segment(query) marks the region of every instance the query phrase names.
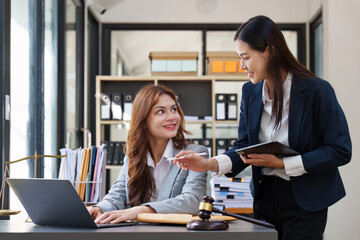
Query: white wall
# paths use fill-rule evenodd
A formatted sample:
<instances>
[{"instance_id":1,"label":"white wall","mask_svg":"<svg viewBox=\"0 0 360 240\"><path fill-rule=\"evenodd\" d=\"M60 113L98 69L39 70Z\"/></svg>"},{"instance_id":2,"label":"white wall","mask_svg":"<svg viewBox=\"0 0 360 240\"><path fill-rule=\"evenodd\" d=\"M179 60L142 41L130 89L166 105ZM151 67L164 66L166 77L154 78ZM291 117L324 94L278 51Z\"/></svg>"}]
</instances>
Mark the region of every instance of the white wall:
<instances>
[{"instance_id":1,"label":"white wall","mask_svg":"<svg viewBox=\"0 0 360 240\"><path fill-rule=\"evenodd\" d=\"M240 23L255 15L263 14L268 16L278 23L302 23L311 21L322 6L323 10L324 34L324 78L331 83L335 90L339 101L347 117L353 144L353 154L352 163L340 168L347 193L346 197L329 209L329 216L325 236L325 240L336 240L340 239L353 240L360 240L360 188L356 180L360 170L360 149L360 106L360 79L359 75L360 65L360 13L360 1L353 0L258 0L152 0L118 0L115 5L107 4L113 7L108 9L104 15L98 17L104 23L144 23L148 22L159 23ZM100 3L105 0L89 0Z\"/></svg>"},{"instance_id":2,"label":"white wall","mask_svg":"<svg viewBox=\"0 0 360 240\"><path fill-rule=\"evenodd\" d=\"M325 0L323 14L324 19L325 47L325 56L326 62L324 67L325 73L325 78L331 83L335 90L339 101L346 115L348 122L352 140L353 152L352 163L340 168L341 173L347 192L347 196L342 200L329 209L329 218L326 231L325 240L332 240L344 239L349 240L356 240L360 239L360 188L357 179L360 169L360 112L359 108L360 98L360 80L359 76L360 64L360 27L358 26L360 22L360 1L346 0Z\"/></svg>"},{"instance_id":3,"label":"white wall","mask_svg":"<svg viewBox=\"0 0 360 240\"><path fill-rule=\"evenodd\" d=\"M261 14L269 16L275 21L279 23L284 22L288 23L303 22L307 21L308 9L308 1L315 1L313 0L228 0L137 0L118 0L114 1L94 0L89 0L104 6L112 6L100 18L103 23L147 23L145 22L159 23L241 23L253 16ZM115 4L108 4L113 1Z\"/></svg>"}]
</instances>

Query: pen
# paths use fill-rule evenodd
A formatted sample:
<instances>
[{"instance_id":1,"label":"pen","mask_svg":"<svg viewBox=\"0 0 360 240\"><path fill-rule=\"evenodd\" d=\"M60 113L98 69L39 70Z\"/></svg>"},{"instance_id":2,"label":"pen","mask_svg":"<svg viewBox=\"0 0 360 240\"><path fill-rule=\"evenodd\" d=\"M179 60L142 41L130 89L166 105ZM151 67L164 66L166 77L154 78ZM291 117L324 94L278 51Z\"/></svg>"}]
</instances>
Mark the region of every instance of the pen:
<instances>
[{"instance_id":1,"label":"pen","mask_svg":"<svg viewBox=\"0 0 360 240\"><path fill-rule=\"evenodd\" d=\"M183 159L186 157L182 156L178 158L175 157L166 159L168 160L166 161L171 161L176 160ZM207 153L205 152L200 153L193 154L191 155L196 155L200 156L207 155Z\"/></svg>"}]
</instances>

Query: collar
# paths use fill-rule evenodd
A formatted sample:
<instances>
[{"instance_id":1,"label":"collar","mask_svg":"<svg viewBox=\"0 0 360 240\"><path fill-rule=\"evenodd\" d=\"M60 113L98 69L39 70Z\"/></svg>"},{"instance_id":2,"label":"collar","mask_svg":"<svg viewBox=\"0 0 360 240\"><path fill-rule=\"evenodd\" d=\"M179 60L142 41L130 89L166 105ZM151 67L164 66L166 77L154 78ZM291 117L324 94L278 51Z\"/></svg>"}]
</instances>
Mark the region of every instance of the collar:
<instances>
[{"instance_id":1,"label":"collar","mask_svg":"<svg viewBox=\"0 0 360 240\"><path fill-rule=\"evenodd\" d=\"M161 159L160 158L160 162L169 158L173 157L174 153L174 150L172 138L171 140L170 138L167 144L166 148ZM151 167L155 168L154 162L149 151L147 153L147 165ZM169 165L171 165L171 163L169 160Z\"/></svg>"},{"instance_id":2,"label":"collar","mask_svg":"<svg viewBox=\"0 0 360 240\"><path fill-rule=\"evenodd\" d=\"M285 80L283 84L284 96L284 104L288 99L289 101L290 96L291 86L293 75L291 72L288 72ZM264 105L267 102L271 102L274 100L270 99L269 93L269 89L265 79L264 82L262 92L262 100Z\"/></svg>"}]
</instances>

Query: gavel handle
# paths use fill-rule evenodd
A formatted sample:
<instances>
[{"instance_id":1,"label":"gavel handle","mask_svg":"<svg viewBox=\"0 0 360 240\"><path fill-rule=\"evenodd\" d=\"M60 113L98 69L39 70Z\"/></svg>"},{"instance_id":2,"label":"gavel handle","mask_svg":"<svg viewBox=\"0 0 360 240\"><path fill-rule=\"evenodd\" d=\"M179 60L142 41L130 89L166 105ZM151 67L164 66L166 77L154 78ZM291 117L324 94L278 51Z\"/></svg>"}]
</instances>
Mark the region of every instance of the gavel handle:
<instances>
[{"instance_id":1,"label":"gavel handle","mask_svg":"<svg viewBox=\"0 0 360 240\"><path fill-rule=\"evenodd\" d=\"M275 228L275 226L267 222L255 219L240 215L226 212L227 211L218 210L220 209L213 208L212 211L217 213L221 213L221 214L229 216L242 220L252 223L267 227L271 228Z\"/></svg>"}]
</instances>

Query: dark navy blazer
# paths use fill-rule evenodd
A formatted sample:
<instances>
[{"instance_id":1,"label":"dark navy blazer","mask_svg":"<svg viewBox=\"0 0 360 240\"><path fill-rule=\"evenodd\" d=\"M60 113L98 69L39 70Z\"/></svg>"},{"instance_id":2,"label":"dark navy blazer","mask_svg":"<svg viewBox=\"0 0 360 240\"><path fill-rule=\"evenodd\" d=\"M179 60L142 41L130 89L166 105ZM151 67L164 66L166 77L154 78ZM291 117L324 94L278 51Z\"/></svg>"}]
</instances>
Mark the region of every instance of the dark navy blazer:
<instances>
[{"instance_id":1,"label":"dark navy blazer","mask_svg":"<svg viewBox=\"0 0 360 240\"><path fill-rule=\"evenodd\" d=\"M318 78L305 78L294 75L291 88L289 115L289 126L288 137L290 147L299 152L302 158L306 174L296 177L290 177L290 183L295 198L299 206L306 211L318 211L326 208L333 204L345 196L345 190L338 169L338 167L348 163L351 158L351 141L347 123L345 116L336 98L335 92L329 83ZM231 158L233 166L231 174L226 174L228 177L237 175L242 170L247 167L235 152L236 149L259 143L258 139L262 113L263 109L262 92L264 81L257 84L248 83L244 84L242 91L242 96L240 118L238 133L239 140L235 143L233 148L224 153ZM252 166L254 188L255 192L255 202L261 176L261 167Z\"/></svg>"}]
</instances>

